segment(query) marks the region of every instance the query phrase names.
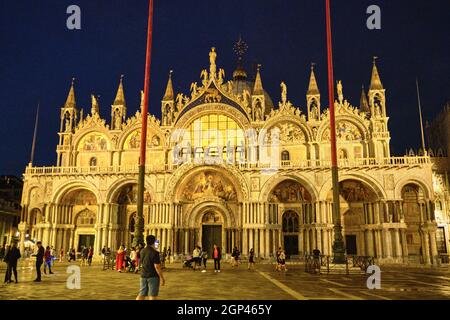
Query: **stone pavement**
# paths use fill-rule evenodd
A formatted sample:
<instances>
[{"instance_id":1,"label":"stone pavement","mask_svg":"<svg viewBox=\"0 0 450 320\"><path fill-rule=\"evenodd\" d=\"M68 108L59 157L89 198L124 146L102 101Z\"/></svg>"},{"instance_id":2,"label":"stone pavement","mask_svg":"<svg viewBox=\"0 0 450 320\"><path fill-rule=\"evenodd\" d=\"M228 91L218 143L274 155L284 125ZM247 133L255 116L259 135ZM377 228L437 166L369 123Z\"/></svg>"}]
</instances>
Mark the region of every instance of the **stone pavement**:
<instances>
[{"instance_id":1,"label":"stone pavement","mask_svg":"<svg viewBox=\"0 0 450 320\"><path fill-rule=\"evenodd\" d=\"M165 271L166 286L162 287L160 293L160 299L187 300L300 300L304 299L323 300L331 299L358 300L409 300L450 299L450 270L442 268L428 268L416 269L400 267L382 267L381 290L369 290L366 286L367 275L359 274L351 274L313 275L305 273L302 265L290 265L286 273L275 272L273 265L257 265L257 271L248 271L245 265L240 265L238 269L232 269L228 263L223 263L222 273L213 273L211 262L207 273L185 269L178 263L169 265ZM44 275L41 283L31 282L35 277L33 261L19 264L19 284L0 284L0 299L55 300L126 300L135 299L139 289L139 275L108 270L103 271L101 264L94 264L90 267L84 265L81 269L81 290L71 290L66 287L68 263L56 263L53 275ZM1 280L4 280L5 264L1 263Z\"/></svg>"}]
</instances>

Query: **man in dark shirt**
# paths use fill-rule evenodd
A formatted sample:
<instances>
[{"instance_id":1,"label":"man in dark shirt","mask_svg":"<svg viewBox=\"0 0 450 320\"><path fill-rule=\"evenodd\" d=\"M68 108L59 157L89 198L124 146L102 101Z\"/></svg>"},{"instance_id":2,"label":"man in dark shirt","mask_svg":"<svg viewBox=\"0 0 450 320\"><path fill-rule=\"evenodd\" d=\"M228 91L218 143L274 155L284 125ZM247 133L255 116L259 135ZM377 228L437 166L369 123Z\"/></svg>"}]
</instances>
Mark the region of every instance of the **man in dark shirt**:
<instances>
[{"instance_id":1,"label":"man in dark shirt","mask_svg":"<svg viewBox=\"0 0 450 320\"><path fill-rule=\"evenodd\" d=\"M141 270L140 289L139 295L137 296L136 300L156 300L159 293L160 284L164 287L165 281L161 268L161 264L159 252L155 249L154 245L156 240L155 236L151 235L146 237L147 246L140 251Z\"/></svg>"},{"instance_id":2,"label":"man in dark shirt","mask_svg":"<svg viewBox=\"0 0 450 320\"><path fill-rule=\"evenodd\" d=\"M18 284L17 269L17 262L21 255L16 243L17 242L13 242L11 247L6 254L5 258L4 258L7 263L7 272L8 278L6 282L10 283L12 278L12 274L14 274L16 284L17 282Z\"/></svg>"},{"instance_id":3,"label":"man in dark shirt","mask_svg":"<svg viewBox=\"0 0 450 320\"><path fill-rule=\"evenodd\" d=\"M36 256L36 266L37 278L33 281L37 282L41 282L41 267L43 263L43 260L45 251L43 247L41 241L37 242L38 250Z\"/></svg>"}]
</instances>

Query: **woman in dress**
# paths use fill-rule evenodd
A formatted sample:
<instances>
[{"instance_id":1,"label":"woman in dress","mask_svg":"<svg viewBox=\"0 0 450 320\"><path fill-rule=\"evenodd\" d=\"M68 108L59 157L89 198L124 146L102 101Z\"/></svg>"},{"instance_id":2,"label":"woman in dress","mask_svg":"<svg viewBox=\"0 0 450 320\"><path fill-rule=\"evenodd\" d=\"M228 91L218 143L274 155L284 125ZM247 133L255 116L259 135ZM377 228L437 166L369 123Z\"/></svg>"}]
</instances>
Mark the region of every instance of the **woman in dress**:
<instances>
[{"instance_id":1,"label":"woman in dress","mask_svg":"<svg viewBox=\"0 0 450 320\"><path fill-rule=\"evenodd\" d=\"M121 272L122 272L124 265L125 252L123 246L120 246L119 250L117 251L116 258L116 271Z\"/></svg>"},{"instance_id":2,"label":"woman in dress","mask_svg":"<svg viewBox=\"0 0 450 320\"><path fill-rule=\"evenodd\" d=\"M254 253L254 249L252 248L250 251L249 256L249 260L248 267L249 271L251 269L255 269Z\"/></svg>"}]
</instances>

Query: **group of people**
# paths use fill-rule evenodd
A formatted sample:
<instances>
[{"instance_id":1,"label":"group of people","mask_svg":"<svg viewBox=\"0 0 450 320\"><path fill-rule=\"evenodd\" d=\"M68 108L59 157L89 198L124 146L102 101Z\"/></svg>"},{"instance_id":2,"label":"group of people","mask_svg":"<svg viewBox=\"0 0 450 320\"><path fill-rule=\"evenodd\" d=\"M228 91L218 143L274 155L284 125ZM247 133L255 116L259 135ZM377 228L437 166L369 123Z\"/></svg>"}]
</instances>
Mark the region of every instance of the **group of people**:
<instances>
[{"instance_id":1,"label":"group of people","mask_svg":"<svg viewBox=\"0 0 450 320\"><path fill-rule=\"evenodd\" d=\"M203 268L202 272L206 272L206 267L208 258L208 254L206 250L201 248L200 246L196 246L194 250L193 251L192 257L193 261L193 266L192 266L194 271L201 267L203 264Z\"/></svg>"},{"instance_id":2,"label":"group of people","mask_svg":"<svg viewBox=\"0 0 450 320\"><path fill-rule=\"evenodd\" d=\"M36 253L30 255L36 258L36 277L35 282L42 282L41 269L44 264L44 268L43 270L44 274L53 274L52 268L55 260L57 260L57 254L54 248L50 246L44 247L40 241L36 243ZM0 249L0 260L3 260L7 265L4 283L12 283L12 277L14 274L15 283L18 283L17 266L18 261L21 257L20 251L17 247L17 243L13 242L10 246L3 245ZM88 247L83 246L81 252L81 266L86 265L91 266L94 253L92 246ZM76 250L73 248L67 253L69 262L76 261ZM65 256L64 249L61 247L59 254L59 262L63 262Z\"/></svg>"},{"instance_id":3,"label":"group of people","mask_svg":"<svg viewBox=\"0 0 450 320\"><path fill-rule=\"evenodd\" d=\"M140 254L143 246L139 244L135 247L131 247L131 249L127 249L125 246L121 245L116 253L115 261L116 265L115 269L119 272L133 272L138 273L140 264Z\"/></svg>"},{"instance_id":4,"label":"group of people","mask_svg":"<svg viewBox=\"0 0 450 320\"><path fill-rule=\"evenodd\" d=\"M83 246L81 250L81 261L80 266L87 265L91 266L94 252L94 251L91 245L89 248L85 246ZM72 256L75 254L74 249L72 249ZM70 257L69 259L71 259Z\"/></svg>"},{"instance_id":5,"label":"group of people","mask_svg":"<svg viewBox=\"0 0 450 320\"><path fill-rule=\"evenodd\" d=\"M208 253L204 247L203 250L200 246L196 246L193 251L192 256L187 258L186 262L188 266L192 267L194 271L202 268L202 272L206 272L208 257L209 259ZM220 272L220 263L222 256L221 249L216 245L214 245L213 250L212 257L214 261L214 272Z\"/></svg>"},{"instance_id":6,"label":"group of people","mask_svg":"<svg viewBox=\"0 0 450 320\"><path fill-rule=\"evenodd\" d=\"M192 253L192 257L189 256L186 261L190 267L192 267L194 271L198 269L202 269L202 272L206 272L206 268L208 257L208 253L203 247L203 250L200 246L196 246ZM220 248L216 245L214 245L213 254L214 264L214 268L215 272L220 272L220 263L222 255ZM232 250L231 259L231 264L232 268L236 268L240 265L241 253L236 245ZM249 252L248 259L248 270L255 270L255 253L252 247Z\"/></svg>"},{"instance_id":7,"label":"group of people","mask_svg":"<svg viewBox=\"0 0 450 320\"><path fill-rule=\"evenodd\" d=\"M239 266L239 264L241 253L237 247L238 246L235 246L232 252L232 255L231 264L233 268ZM255 253L253 248L251 248L249 252L248 259L248 270L254 270L255 268Z\"/></svg>"}]
</instances>

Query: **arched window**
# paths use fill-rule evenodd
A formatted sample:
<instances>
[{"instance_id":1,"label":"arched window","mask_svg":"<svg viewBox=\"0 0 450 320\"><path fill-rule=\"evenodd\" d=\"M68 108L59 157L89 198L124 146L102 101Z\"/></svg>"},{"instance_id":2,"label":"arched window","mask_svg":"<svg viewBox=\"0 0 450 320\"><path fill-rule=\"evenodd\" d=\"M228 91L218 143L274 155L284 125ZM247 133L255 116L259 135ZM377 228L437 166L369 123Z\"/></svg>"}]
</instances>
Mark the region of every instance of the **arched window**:
<instances>
[{"instance_id":1,"label":"arched window","mask_svg":"<svg viewBox=\"0 0 450 320\"><path fill-rule=\"evenodd\" d=\"M283 216L282 228L284 233L294 233L299 232L299 219L297 213L296 213L292 211L287 211Z\"/></svg>"},{"instance_id":2,"label":"arched window","mask_svg":"<svg viewBox=\"0 0 450 320\"><path fill-rule=\"evenodd\" d=\"M282 152L281 157L282 161L288 161L290 160L290 156L289 152L285 150L285 151Z\"/></svg>"},{"instance_id":3,"label":"arched window","mask_svg":"<svg viewBox=\"0 0 450 320\"><path fill-rule=\"evenodd\" d=\"M96 157L92 157L89 162L89 165L92 167L96 167L97 165L97 159Z\"/></svg>"},{"instance_id":4,"label":"arched window","mask_svg":"<svg viewBox=\"0 0 450 320\"><path fill-rule=\"evenodd\" d=\"M134 233L135 231L136 214L134 214L130 216L129 227L129 231L130 233Z\"/></svg>"},{"instance_id":5,"label":"arched window","mask_svg":"<svg viewBox=\"0 0 450 320\"><path fill-rule=\"evenodd\" d=\"M340 150L339 148L338 154L338 158L341 159L348 159L348 154L346 149L341 148Z\"/></svg>"}]
</instances>

